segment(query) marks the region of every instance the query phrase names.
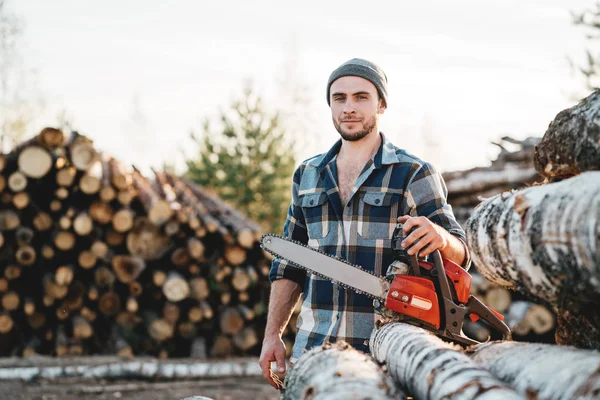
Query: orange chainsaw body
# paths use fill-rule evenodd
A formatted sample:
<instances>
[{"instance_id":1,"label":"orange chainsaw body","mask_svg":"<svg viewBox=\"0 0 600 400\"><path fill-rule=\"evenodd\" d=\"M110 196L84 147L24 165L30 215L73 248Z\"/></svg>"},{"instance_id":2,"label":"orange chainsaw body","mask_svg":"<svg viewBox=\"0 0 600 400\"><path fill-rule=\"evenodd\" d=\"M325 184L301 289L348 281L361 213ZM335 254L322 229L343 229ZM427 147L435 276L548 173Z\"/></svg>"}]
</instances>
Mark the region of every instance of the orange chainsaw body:
<instances>
[{"instance_id":1,"label":"orange chainsaw body","mask_svg":"<svg viewBox=\"0 0 600 400\"><path fill-rule=\"evenodd\" d=\"M409 316L428 323L439 329L441 325L438 297L433 283L430 279L405 275L396 275L392 282L385 301L385 307L389 309Z\"/></svg>"}]
</instances>

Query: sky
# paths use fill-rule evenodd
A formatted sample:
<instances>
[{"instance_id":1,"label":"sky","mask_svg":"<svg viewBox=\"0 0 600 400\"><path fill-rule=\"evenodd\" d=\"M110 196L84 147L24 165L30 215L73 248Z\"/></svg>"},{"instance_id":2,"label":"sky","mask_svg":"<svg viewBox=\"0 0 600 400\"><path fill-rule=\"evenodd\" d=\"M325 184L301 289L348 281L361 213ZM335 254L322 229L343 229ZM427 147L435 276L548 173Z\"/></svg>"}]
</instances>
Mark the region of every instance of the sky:
<instances>
[{"instance_id":1,"label":"sky","mask_svg":"<svg viewBox=\"0 0 600 400\"><path fill-rule=\"evenodd\" d=\"M32 125L32 135L47 125L55 125L59 113L65 111L76 129L92 138L100 149L143 170L169 163L183 171L185 157L193 156L198 150L188 136L191 131L201 132L203 118L213 118L241 93L245 81L250 78L268 106L274 110L291 100L290 86L302 88L308 103L288 110L292 123L307 129L295 150L298 161L327 150L339 137L332 124L325 96L327 79L332 70L350 58L363 57L381 65L388 77L388 107L380 122L381 129L394 144L434 164L442 171L459 170L489 164L499 150L490 143L505 135L520 138L542 135L558 112L574 104L574 94L584 92L582 79L574 74L567 59L581 60L586 46L584 30L574 26L569 12L593 7L594 0L491 0L353 1L312 1L293 2L262 0L247 1L129 0L80 1L70 0L10 0L9 7L25 21L23 57L36 70L38 85L47 105Z\"/></svg>"}]
</instances>

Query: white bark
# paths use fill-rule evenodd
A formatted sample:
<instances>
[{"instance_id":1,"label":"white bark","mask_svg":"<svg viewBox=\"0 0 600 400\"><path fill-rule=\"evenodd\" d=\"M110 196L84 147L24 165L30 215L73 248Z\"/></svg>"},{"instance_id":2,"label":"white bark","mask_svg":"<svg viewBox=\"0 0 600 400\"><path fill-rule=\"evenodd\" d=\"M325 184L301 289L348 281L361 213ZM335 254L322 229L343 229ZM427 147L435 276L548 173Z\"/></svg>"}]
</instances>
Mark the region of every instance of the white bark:
<instances>
[{"instance_id":1,"label":"white bark","mask_svg":"<svg viewBox=\"0 0 600 400\"><path fill-rule=\"evenodd\" d=\"M333 344L327 344L312 349L302 355L289 371L286 377L283 399L290 400L309 399L313 400L322 399L332 400L353 399L406 399L405 395L399 391L390 376L368 355L355 350L343 341Z\"/></svg>"},{"instance_id":2,"label":"white bark","mask_svg":"<svg viewBox=\"0 0 600 400\"><path fill-rule=\"evenodd\" d=\"M600 395L600 351L583 350L572 347L533 343L513 342L490 342L472 347L471 358L476 362L529 398L552 400L597 399Z\"/></svg>"},{"instance_id":3,"label":"white bark","mask_svg":"<svg viewBox=\"0 0 600 400\"><path fill-rule=\"evenodd\" d=\"M428 331L418 327L402 323L388 323L373 331L370 342L370 351L377 361L384 362L395 381L417 399L453 399L457 400L476 399L494 399L503 400L524 398L483 368L479 367L466 355L461 352L459 347L445 342Z\"/></svg>"},{"instance_id":4,"label":"white bark","mask_svg":"<svg viewBox=\"0 0 600 400\"><path fill-rule=\"evenodd\" d=\"M575 177L556 183L533 187L516 192L497 196L479 205L467 223L466 229L468 242L473 260L479 271L488 279L504 287L526 291L553 304L557 304L563 297L571 295L583 300L600 294L600 202L600 172L587 172Z\"/></svg>"}]
</instances>

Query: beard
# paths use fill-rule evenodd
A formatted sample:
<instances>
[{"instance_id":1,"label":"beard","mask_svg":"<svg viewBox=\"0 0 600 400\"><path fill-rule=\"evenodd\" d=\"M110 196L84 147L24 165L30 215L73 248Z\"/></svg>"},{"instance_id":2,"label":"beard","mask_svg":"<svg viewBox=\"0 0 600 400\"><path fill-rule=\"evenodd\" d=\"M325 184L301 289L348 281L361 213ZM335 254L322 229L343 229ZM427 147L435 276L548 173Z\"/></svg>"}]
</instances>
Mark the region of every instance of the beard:
<instances>
[{"instance_id":1,"label":"beard","mask_svg":"<svg viewBox=\"0 0 600 400\"><path fill-rule=\"evenodd\" d=\"M374 116L365 123L363 123L363 127L361 130L354 132L348 132L343 129L342 123L337 121L333 118L333 123L336 129L343 139L347 141L356 141L360 140L365 137L374 130L377 120L378 119Z\"/></svg>"}]
</instances>

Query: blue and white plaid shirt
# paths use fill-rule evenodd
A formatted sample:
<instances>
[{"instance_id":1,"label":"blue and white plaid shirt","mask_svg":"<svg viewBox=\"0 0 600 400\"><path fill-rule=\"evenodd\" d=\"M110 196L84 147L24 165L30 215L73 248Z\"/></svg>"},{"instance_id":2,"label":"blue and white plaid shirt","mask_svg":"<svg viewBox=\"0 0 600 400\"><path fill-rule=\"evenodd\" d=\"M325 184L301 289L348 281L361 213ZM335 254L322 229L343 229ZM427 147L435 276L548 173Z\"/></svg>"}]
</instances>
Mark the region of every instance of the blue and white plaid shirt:
<instances>
[{"instance_id":1,"label":"blue and white plaid shirt","mask_svg":"<svg viewBox=\"0 0 600 400\"><path fill-rule=\"evenodd\" d=\"M341 146L341 139L327 152L304 161L295 172L293 179L292 200L284 227L284 236L361 266L377 275L385 275L388 267L393 261L391 239L399 215L425 216L465 242L465 233L456 221L450 205L446 202L447 190L441 175L430 165L394 146L381 133L382 143L377 153L366 165L355 183L350 200L344 208L341 203L337 181L336 157ZM379 316L374 311L372 299L292 266L282 259L274 258L270 272L270 281L286 278L295 281L303 288L301 312L297 320L298 329L291 359L296 360L303 352L326 341L334 342L343 339L357 349L368 352L367 341Z\"/></svg>"}]
</instances>

